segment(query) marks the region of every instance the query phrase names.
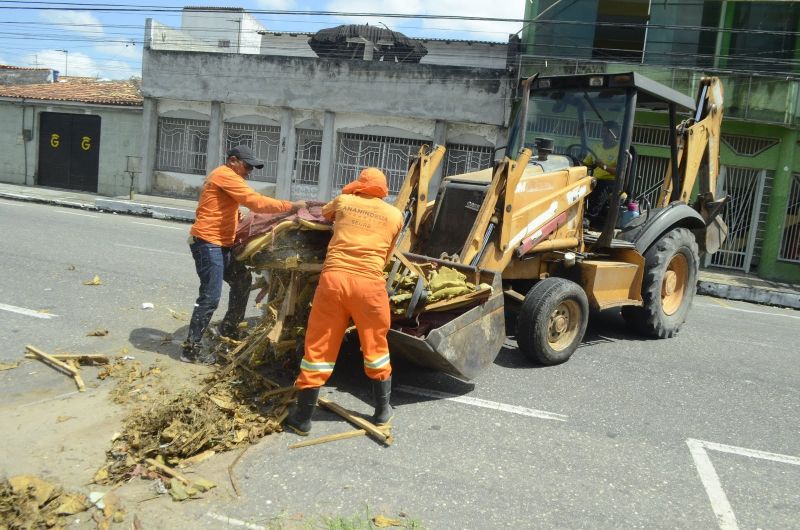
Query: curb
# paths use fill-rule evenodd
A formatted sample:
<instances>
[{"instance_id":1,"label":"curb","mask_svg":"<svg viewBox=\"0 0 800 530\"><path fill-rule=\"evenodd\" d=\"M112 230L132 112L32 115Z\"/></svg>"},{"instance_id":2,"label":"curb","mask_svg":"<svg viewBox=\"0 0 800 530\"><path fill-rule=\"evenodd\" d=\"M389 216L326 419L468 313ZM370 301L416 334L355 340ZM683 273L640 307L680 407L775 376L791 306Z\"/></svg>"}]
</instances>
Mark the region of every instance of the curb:
<instances>
[{"instance_id":1,"label":"curb","mask_svg":"<svg viewBox=\"0 0 800 530\"><path fill-rule=\"evenodd\" d=\"M188 210L164 206L157 206L129 201L116 200L112 199L101 199L99 198L95 200L95 207L99 210L105 210L120 213L150 217L158 219L179 221L186 222L194 222L196 213L192 210Z\"/></svg>"},{"instance_id":2,"label":"curb","mask_svg":"<svg viewBox=\"0 0 800 530\"><path fill-rule=\"evenodd\" d=\"M697 293L718 298L743 301L760 304L795 309L800 309L800 294L773 290L769 289L762 289L717 283L702 280L698 282Z\"/></svg>"},{"instance_id":3,"label":"curb","mask_svg":"<svg viewBox=\"0 0 800 530\"><path fill-rule=\"evenodd\" d=\"M20 201L54 205L65 207L74 208L93 211L97 210L96 206L89 204L58 199L50 199L6 192L0 192L0 198Z\"/></svg>"}]
</instances>

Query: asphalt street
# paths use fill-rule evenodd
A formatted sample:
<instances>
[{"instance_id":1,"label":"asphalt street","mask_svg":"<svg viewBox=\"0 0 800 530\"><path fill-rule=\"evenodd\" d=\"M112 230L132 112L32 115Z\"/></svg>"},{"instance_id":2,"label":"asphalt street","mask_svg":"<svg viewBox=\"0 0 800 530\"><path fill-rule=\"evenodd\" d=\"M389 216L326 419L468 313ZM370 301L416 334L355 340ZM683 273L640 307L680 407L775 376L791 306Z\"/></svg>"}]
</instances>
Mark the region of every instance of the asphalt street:
<instances>
[{"instance_id":1,"label":"asphalt street","mask_svg":"<svg viewBox=\"0 0 800 530\"><path fill-rule=\"evenodd\" d=\"M405 366L396 367L393 399L395 444L385 448L364 437L294 450L286 448L298 438L287 434L268 436L250 449L239 465L241 498L219 495L175 506L187 528L265 528L289 514L405 513L430 529L549 528L800 528L800 366L798 362L799 312L697 296L685 326L675 339L647 340L630 333L615 311L593 316L585 341L567 364L541 368L525 360L510 337L493 366L471 383ZM0 360L19 359L27 343L49 351L137 351L168 335L174 340L166 355L174 357L187 324L176 316L190 312L198 284L186 244L187 224L0 200L0 268ZM346 407L366 413L371 410L366 381L355 356L343 356L325 392ZM56 394L70 389L63 376L43 371L33 374L0 371L0 401L22 400L42 386ZM333 415L318 411L313 436L351 430ZM97 327L110 330L103 340L85 335ZM103 285L83 285L97 274Z\"/></svg>"}]
</instances>

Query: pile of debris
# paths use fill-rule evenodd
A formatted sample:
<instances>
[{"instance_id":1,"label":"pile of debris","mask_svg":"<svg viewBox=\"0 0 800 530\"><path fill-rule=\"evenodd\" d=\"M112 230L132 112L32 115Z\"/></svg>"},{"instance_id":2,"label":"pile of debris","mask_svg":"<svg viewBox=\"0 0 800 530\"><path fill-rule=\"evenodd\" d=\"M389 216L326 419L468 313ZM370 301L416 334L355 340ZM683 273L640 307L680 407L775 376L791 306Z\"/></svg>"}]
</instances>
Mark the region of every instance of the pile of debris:
<instances>
[{"instance_id":1,"label":"pile of debris","mask_svg":"<svg viewBox=\"0 0 800 530\"><path fill-rule=\"evenodd\" d=\"M70 523L65 518L88 510L93 505L84 494L63 492L63 488L32 475L20 475L7 479L0 480L0 529L4 530L13 529L64 528Z\"/></svg>"}]
</instances>

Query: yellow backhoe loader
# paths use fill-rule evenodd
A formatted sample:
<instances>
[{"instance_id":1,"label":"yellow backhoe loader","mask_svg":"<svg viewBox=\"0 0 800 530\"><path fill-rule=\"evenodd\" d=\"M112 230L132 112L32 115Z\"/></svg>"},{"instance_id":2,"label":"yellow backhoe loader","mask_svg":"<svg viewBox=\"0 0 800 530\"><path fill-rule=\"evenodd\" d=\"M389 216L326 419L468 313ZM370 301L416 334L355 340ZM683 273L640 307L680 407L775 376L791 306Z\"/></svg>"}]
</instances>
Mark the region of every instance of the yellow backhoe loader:
<instances>
[{"instance_id":1,"label":"yellow backhoe loader","mask_svg":"<svg viewBox=\"0 0 800 530\"><path fill-rule=\"evenodd\" d=\"M444 155L444 147L423 147L411 167L394 204L404 212L405 222L389 277L415 269L447 266L461 271L472 283L491 286L491 294L448 312L425 302L425 283L420 281L404 315L394 323L389 334L392 354L464 379L471 379L495 359L506 337L505 320L515 314L515 335L521 352L543 365L565 362L582 342L590 311L620 307L625 320L637 331L660 339L674 336L684 322L695 292L701 252L715 253L728 231L719 214L726 198L715 196L724 90L716 77L702 78L696 100L635 73L540 77L535 76L520 83L520 96L505 148L506 156L485 170L443 178L434 201L427 196L429 184ZM638 158L632 141L636 109L665 112L671 122L663 143L669 148L670 158L657 199L648 201L637 171Z\"/></svg>"}]
</instances>

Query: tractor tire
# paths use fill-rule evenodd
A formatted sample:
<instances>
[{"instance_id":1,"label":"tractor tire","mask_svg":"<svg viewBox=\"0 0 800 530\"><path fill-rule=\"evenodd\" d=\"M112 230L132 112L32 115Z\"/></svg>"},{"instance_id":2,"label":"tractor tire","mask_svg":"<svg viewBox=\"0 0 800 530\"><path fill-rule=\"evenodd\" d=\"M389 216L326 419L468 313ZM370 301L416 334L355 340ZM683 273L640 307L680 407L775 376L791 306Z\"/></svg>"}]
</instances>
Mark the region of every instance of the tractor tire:
<instances>
[{"instance_id":1,"label":"tractor tire","mask_svg":"<svg viewBox=\"0 0 800 530\"><path fill-rule=\"evenodd\" d=\"M642 288L643 307L626 306L622 308L622 314L627 323L642 334L657 338L670 338L677 334L685 320L695 293L699 268L699 255L698 246L692 232L685 228L675 228L667 233L645 252L645 270Z\"/></svg>"},{"instance_id":2,"label":"tractor tire","mask_svg":"<svg viewBox=\"0 0 800 530\"><path fill-rule=\"evenodd\" d=\"M520 351L533 360L543 365L555 365L567 361L580 344L587 327L589 310L588 300L585 292L578 284L563 278L551 277L538 282L527 293L518 316L516 328L516 337Z\"/></svg>"}]
</instances>

